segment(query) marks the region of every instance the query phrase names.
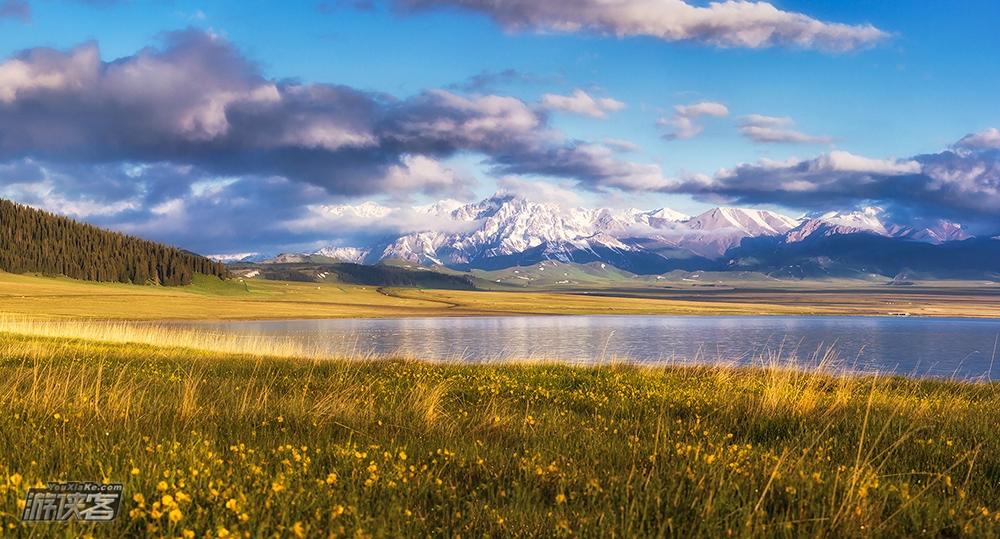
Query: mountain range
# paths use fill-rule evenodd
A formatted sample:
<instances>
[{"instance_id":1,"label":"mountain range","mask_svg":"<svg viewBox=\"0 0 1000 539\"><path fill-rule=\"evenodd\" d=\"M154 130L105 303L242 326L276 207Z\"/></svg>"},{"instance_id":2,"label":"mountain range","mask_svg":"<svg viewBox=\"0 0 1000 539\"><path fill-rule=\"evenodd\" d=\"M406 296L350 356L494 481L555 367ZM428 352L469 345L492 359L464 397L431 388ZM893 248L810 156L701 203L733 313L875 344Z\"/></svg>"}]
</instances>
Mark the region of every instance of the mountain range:
<instances>
[{"instance_id":1,"label":"mountain range","mask_svg":"<svg viewBox=\"0 0 1000 539\"><path fill-rule=\"evenodd\" d=\"M373 264L386 259L400 259L422 265L439 265L458 270L480 269L493 270L551 260L580 263L602 262L636 274L656 274L676 270L731 270L773 272L789 266L813 265L829 271L865 272L893 276L904 270L928 271L965 269L992 272L1000 269L990 255L1000 241L973 238L961 224L943 221L916 224L896 221L891 214L873 206L856 211L835 211L791 217L767 210L719 207L692 217L665 207L653 210L567 207L552 203L537 203L504 190L479 202L466 205L449 199L425 206L393 208L369 202L358 205L339 205L320 208L335 223L342 218L353 225L370 223L374 229L383 222L412 220L425 224L419 230L388 234L366 245L324 247L313 254L361 264ZM245 253L237 255L214 255L216 260L254 262L275 258L271 254ZM964 267L954 268L954 260L973 260Z\"/></svg>"}]
</instances>

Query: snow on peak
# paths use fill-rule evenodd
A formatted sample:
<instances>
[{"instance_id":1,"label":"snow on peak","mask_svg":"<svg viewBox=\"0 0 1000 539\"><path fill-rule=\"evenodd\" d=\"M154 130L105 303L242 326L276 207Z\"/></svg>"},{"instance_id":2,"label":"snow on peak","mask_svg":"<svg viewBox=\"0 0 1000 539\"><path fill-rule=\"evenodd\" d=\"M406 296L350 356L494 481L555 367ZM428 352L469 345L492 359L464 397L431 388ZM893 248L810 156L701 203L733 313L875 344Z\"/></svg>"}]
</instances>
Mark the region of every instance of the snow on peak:
<instances>
[{"instance_id":1,"label":"snow on peak","mask_svg":"<svg viewBox=\"0 0 1000 539\"><path fill-rule=\"evenodd\" d=\"M766 210L757 210L726 207L719 207L710 210L685 222L692 230L713 231L727 229L735 229L741 231L750 236L775 236L783 234L799 225L800 221Z\"/></svg>"},{"instance_id":2,"label":"snow on peak","mask_svg":"<svg viewBox=\"0 0 1000 539\"><path fill-rule=\"evenodd\" d=\"M886 236L890 235L879 216L883 214L883 209L875 207L867 207L859 211L833 211L820 214L817 219L838 227L844 227L848 229L856 229L860 231L867 231Z\"/></svg>"},{"instance_id":3,"label":"snow on peak","mask_svg":"<svg viewBox=\"0 0 1000 539\"><path fill-rule=\"evenodd\" d=\"M240 262L249 263L258 262L273 258L274 255L255 252L249 252L247 253L221 254L207 255L206 258L219 262L228 263L236 263Z\"/></svg>"},{"instance_id":4,"label":"snow on peak","mask_svg":"<svg viewBox=\"0 0 1000 539\"><path fill-rule=\"evenodd\" d=\"M660 219L671 222L680 222L690 220L691 216L682 213L668 208L661 208L656 210L652 210L644 213L653 219Z\"/></svg>"},{"instance_id":5,"label":"snow on peak","mask_svg":"<svg viewBox=\"0 0 1000 539\"><path fill-rule=\"evenodd\" d=\"M325 247L314 253L314 254L338 259L347 262L361 264L370 251L364 249L349 247Z\"/></svg>"},{"instance_id":6,"label":"snow on peak","mask_svg":"<svg viewBox=\"0 0 1000 539\"><path fill-rule=\"evenodd\" d=\"M379 218L384 217L392 213L393 209L368 200L367 202L355 206L344 204L333 206L324 206L322 207L326 212L335 216L351 216L365 218Z\"/></svg>"},{"instance_id":7,"label":"snow on peak","mask_svg":"<svg viewBox=\"0 0 1000 539\"><path fill-rule=\"evenodd\" d=\"M442 217L449 217L458 209L466 205L459 201L452 199L446 199L434 203L422 206L417 206L413 207L414 211L420 214L432 215Z\"/></svg>"}]
</instances>

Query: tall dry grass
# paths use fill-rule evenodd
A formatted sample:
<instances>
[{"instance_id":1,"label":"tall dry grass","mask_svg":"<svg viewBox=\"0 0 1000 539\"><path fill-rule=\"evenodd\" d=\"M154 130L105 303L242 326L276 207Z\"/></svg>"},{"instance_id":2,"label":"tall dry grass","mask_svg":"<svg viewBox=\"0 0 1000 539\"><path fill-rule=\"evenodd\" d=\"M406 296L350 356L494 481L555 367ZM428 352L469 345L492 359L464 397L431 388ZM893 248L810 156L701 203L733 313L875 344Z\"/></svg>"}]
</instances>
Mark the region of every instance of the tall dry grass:
<instances>
[{"instance_id":1,"label":"tall dry grass","mask_svg":"<svg viewBox=\"0 0 1000 539\"><path fill-rule=\"evenodd\" d=\"M388 359L377 361L300 357L265 357L255 348L222 351L154 345L150 328L93 329L92 335L34 323L21 333L0 333L0 525L8 536L296 537L361 536L813 537L1000 536L1000 398L995 384L847 375L826 349L796 363L774 354L723 365L636 367L612 361L592 368L547 363L459 365ZM17 520L17 504L30 484L59 479L124 481L128 499L121 519L106 525L26 525Z\"/></svg>"},{"instance_id":2,"label":"tall dry grass","mask_svg":"<svg viewBox=\"0 0 1000 539\"><path fill-rule=\"evenodd\" d=\"M238 334L196 330L189 327L150 323L122 322L61 322L0 314L0 333L34 336L55 339L75 339L108 343L129 344L142 344L158 346L168 345L174 347L233 354L247 354L265 357L290 358L314 358L330 356L330 352L320 347L289 338L254 334Z\"/></svg>"}]
</instances>

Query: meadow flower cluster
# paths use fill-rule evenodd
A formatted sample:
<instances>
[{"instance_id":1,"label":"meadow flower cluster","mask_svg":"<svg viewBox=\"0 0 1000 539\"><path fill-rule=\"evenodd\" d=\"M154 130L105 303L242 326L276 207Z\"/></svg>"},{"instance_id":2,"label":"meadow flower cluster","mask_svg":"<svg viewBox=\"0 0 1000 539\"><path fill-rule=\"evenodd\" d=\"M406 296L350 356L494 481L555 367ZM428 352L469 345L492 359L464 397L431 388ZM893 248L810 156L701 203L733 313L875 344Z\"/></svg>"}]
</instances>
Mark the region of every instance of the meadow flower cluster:
<instances>
[{"instance_id":1,"label":"meadow flower cluster","mask_svg":"<svg viewBox=\"0 0 1000 539\"><path fill-rule=\"evenodd\" d=\"M844 537L951 535L1000 536L1000 399L996 384L840 376L778 368L691 367L645 368L620 365L586 368L546 364L442 365L407 360L285 359L188 349L3 334L0 338L0 521L5 537L290 537L505 536L524 537L697 536L782 537L826 535ZM29 487L60 479L123 482L126 490L120 517L111 524L20 523L17 512Z\"/></svg>"}]
</instances>

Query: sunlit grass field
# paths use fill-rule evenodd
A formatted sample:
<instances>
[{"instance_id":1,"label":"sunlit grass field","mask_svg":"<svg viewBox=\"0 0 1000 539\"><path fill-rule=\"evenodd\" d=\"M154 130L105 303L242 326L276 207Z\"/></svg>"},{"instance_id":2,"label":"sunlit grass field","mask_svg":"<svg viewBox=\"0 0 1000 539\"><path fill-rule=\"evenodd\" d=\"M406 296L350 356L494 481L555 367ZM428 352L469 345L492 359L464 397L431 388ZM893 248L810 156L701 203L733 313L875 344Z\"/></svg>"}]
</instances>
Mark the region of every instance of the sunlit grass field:
<instances>
[{"instance_id":1,"label":"sunlit grass field","mask_svg":"<svg viewBox=\"0 0 1000 539\"><path fill-rule=\"evenodd\" d=\"M835 371L805 373L775 360L759 368L715 367L640 368L614 364L585 368L539 363L465 366L396 359L334 359L278 343L243 343L171 333L185 347L142 344L165 336L154 326L109 326L73 337L55 325L6 321L0 336L0 523L4 536L21 537L497 537L730 537L803 537L1000 536L1000 386L994 383L841 376ZM30 486L54 480L123 481L126 492L121 516L111 524L22 524L17 506Z\"/></svg>"},{"instance_id":2,"label":"sunlit grass field","mask_svg":"<svg viewBox=\"0 0 1000 539\"><path fill-rule=\"evenodd\" d=\"M355 318L556 314L582 315L901 315L1000 318L999 296L992 286L963 283L935 283L926 287L892 288L879 284L834 281L771 284L764 288L702 287L639 284L611 290L592 287L514 291L462 291L404 288L382 288L341 283L313 283L270 281L254 279L224 281L197 274L193 285L184 287L162 287L76 281L68 278L0 273L0 314L51 320L181 321Z\"/></svg>"}]
</instances>

